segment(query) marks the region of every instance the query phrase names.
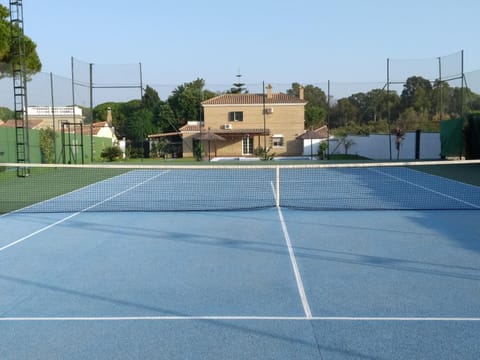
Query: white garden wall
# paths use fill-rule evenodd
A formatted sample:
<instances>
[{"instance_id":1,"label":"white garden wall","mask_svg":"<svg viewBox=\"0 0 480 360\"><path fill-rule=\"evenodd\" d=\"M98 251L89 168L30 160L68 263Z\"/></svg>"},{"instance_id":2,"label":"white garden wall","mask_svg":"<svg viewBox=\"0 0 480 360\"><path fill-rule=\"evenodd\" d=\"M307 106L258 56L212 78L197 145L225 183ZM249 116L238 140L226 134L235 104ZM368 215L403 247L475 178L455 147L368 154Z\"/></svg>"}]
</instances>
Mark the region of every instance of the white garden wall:
<instances>
[{"instance_id":1,"label":"white garden wall","mask_svg":"<svg viewBox=\"0 0 480 360\"><path fill-rule=\"evenodd\" d=\"M382 160L397 159L397 152L394 135L382 134L373 134L375 135L363 136L353 135L346 138L345 142L352 142L348 149L348 154L358 155L376 160ZM440 153L441 147L440 138L440 134L435 132L422 132L420 135L420 147L419 160L440 159ZM401 143L399 155L399 160L415 160L416 136L416 132L407 132L404 137ZM320 142L328 140L325 139L321 140L315 139L313 140L304 140L304 147L303 156L310 156L311 150L311 144L314 156L317 155ZM346 154L345 149L344 142L339 138L330 138L330 154Z\"/></svg>"}]
</instances>

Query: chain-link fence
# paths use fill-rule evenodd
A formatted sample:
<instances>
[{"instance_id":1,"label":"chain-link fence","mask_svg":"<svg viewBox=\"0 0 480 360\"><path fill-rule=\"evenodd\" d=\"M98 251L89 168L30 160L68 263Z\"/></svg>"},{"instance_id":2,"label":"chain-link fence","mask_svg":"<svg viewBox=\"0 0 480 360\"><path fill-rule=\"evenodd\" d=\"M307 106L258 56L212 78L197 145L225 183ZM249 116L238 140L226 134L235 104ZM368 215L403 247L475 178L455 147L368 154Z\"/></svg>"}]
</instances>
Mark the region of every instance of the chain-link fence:
<instances>
[{"instance_id":1,"label":"chain-link fence","mask_svg":"<svg viewBox=\"0 0 480 360\"><path fill-rule=\"evenodd\" d=\"M413 60L387 59L388 69L384 81L358 83L314 80L301 84L306 87L305 97L308 102L305 115L306 128L326 125L335 132L363 134L370 133L392 133L396 127L402 127L406 131L439 131L441 120L461 117L464 113L480 109L480 70L463 73L463 52L436 58ZM121 125L114 112L113 118L107 119L107 111L93 112L97 106L140 100L147 85L158 92L161 100L166 101L184 84L172 84L152 83L142 78L142 64L95 64L72 58L71 63L71 75L67 77L41 72L30 77L27 82L28 123L31 162L47 162L44 148L49 137L44 133L48 127L56 134L53 141L54 155L47 157L49 162L87 162L99 160L102 149L112 144L112 139L100 136L91 124L111 121L112 125L120 129ZM15 153L16 135L14 116L12 109L14 101L12 78L5 76L0 79L0 162L13 162L17 159ZM241 84L242 92L263 93L266 85L272 85L273 91L298 95L298 84L272 81ZM210 83L206 80L203 89L215 94L230 92L235 86L231 83ZM428 98L409 92L418 90L418 84L410 84L412 78L423 78L430 87ZM200 114L196 119L180 119L181 121L202 119ZM151 130L144 128L144 137ZM76 110L66 110L73 105Z\"/></svg>"}]
</instances>

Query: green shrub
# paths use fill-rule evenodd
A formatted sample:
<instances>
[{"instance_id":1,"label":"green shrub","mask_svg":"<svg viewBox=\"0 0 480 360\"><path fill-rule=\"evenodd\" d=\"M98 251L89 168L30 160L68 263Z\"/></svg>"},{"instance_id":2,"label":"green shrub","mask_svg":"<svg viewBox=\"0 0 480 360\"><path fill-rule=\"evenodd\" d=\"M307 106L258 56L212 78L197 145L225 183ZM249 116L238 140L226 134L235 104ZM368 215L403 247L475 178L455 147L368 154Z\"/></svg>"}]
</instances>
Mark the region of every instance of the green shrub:
<instances>
[{"instance_id":1,"label":"green shrub","mask_svg":"<svg viewBox=\"0 0 480 360\"><path fill-rule=\"evenodd\" d=\"M202 161L203 157L203 145L201 141L198 141L194 142L194 147L193 151L195 159L198 161Z\"/></svg>"},{"instance_id":2,"label":"green shrub","mask_svg":"<svg viewBox=\"0 0 480 360\"><path fill-rule=\"evenodd\" d=\"M55 163L55 150L54 152L55 133L52 128L40 129L40 147L42 162L45 163Z\"/></svg>"},{"instance_id":3,"label":"green shrub","mask_svg":"<svg viewBox=\"0 0 480 360\"><path fill-rule=\"evenodd\" d=\"M101 158L108 161L113 161L117 160L121 158L123 154L121 149L117 146L111 146L103 149L101 153Z\"/></svg>"},{"instance_id":4,"label":"green shrub","mask_svg":"<svg viewBox=\"0 0 480 360\"><path fill-rule=\"evenodd\" d=\"M259 147L254 150L254 155L260 158L260 160L264 161L273 160L276 154L272 152L271 151L269 148Z\"/></svg>"},{"instance_id":5,"label":"green shrub","mask_svg":"<svg viewBox=\"0 0 480 360\"><path fill-rule=\"evenodd\" d=\"M328 143L326 141L322 141L324 142L321 142L319 148L318 147L318 152L317 154L318 158L322 160L326 158L326 155L328 147Z\"/></svg>"}]
</instances>

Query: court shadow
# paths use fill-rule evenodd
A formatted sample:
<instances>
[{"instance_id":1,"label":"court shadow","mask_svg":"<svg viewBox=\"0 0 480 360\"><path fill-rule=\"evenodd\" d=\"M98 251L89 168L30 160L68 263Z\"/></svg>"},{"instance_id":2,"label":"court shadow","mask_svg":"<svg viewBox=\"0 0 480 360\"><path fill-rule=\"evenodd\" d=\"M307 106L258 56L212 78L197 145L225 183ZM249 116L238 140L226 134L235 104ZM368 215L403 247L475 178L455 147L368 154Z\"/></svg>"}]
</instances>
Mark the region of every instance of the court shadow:
<instances>
[{"instance_id":1,"label":"court shadow","mask_svg":"<svg viewBox=\"0 0 480 360\"><path fill-rule=\"evenodd\" d=\"M432 229L456 243L462 248L479 253L480 253L480 229L479 225L480 217L480 210L439 210L437 211L422 211L417 213L421 216L409 217L410 221L419 225L424 228Z\"/></svg>"}]
</instances>

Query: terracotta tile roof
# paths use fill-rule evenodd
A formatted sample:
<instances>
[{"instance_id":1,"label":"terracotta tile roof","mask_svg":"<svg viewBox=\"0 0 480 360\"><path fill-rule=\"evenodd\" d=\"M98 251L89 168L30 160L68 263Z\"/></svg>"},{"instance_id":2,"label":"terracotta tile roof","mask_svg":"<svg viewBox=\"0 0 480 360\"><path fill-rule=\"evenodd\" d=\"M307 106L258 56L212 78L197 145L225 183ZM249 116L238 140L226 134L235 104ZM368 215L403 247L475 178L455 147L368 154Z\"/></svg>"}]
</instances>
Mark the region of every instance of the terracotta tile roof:
<instances>
[{"instance_id":1,"label":"terracotta tile roof","mask_svg":"<svg viewBox=\"0 0 480 360\"><path fill-rule=\"evenodd\" d=\"M297 139L327 139L329 136L329 132L328 127L325 125L321 127L316 129L305 130L304 133L297 137Z\"/></svg>"},{"instance_id":2,"label":"terracotta tile roof","mask_svg":"<svg viewBox=\"0 0 480 360\"><path fill-rule=\"evenodd\" d=\"M98 135L99 132L106 127L110 127L109 126L108 122L103 121L101 122L96 122L92 124L92 131L93 129L92 135ZM90 135L91 133L91 129L90 124L84 124L83 127L83 134L86 135ZM113 128L112 131L113 133Z\"/></svg>"},{"instance_id":3,"label":"terracotta tile roof","mask_svg":"<svg viewBox=\"0 0 480 360\"><path fill-rule=\"evenodd\" d=\"M33 120L29 119L28 123L28 127L31 129L33 129L40 125L43 121L44 120ZM15 120L8 120L0 124L0 126L11 128L15 128L16 125Z\"/></svg>"},{"instance_id":4,"label":"terracotta tile roof","mask_svg":"<svg viewBox=\"0 0 480 360\"><path fill-rule=\"evenodd\" d=\"M246 134L264 134L264 128L246 128L244 129L210 129L210 133L218 134L222 136L229 135L236 136ZM198 125L187 124L180 128L178 133L173 133L153 134L148 136L153 138L160 137L176 135L181 135L187 133L199 133L200 131L205 132L209 131L206 127L201 127ZM270 134L270 129L265 129L265 132L267 135Z\"/></svg>"},{"instance_id":5,"label":"terracotta tile roof","mask_svg":"<svg viewBox=\"0 0 480 360\"><path fill-rule=\"evenodd\" d=\"M325 125L321 127L314 130L315 131L320 134L323 138L328 138L329 136L329 130L327 126Z\"/></svg>"},{"instance_id":6,"label":"terracotta tile roof","mask_svg":"<svg viewBox=\"0 0 480 360\"><path fill-rule=\"evenodd\" d=\"M209 99L201 103L204 105L259 105L263 104L263 94L250 94L225 94ZM269 99L265 94L265 104L306 104L306 101L294 96L289 95L282 93L273 93Z\"/></svg>"}]
</instances>

